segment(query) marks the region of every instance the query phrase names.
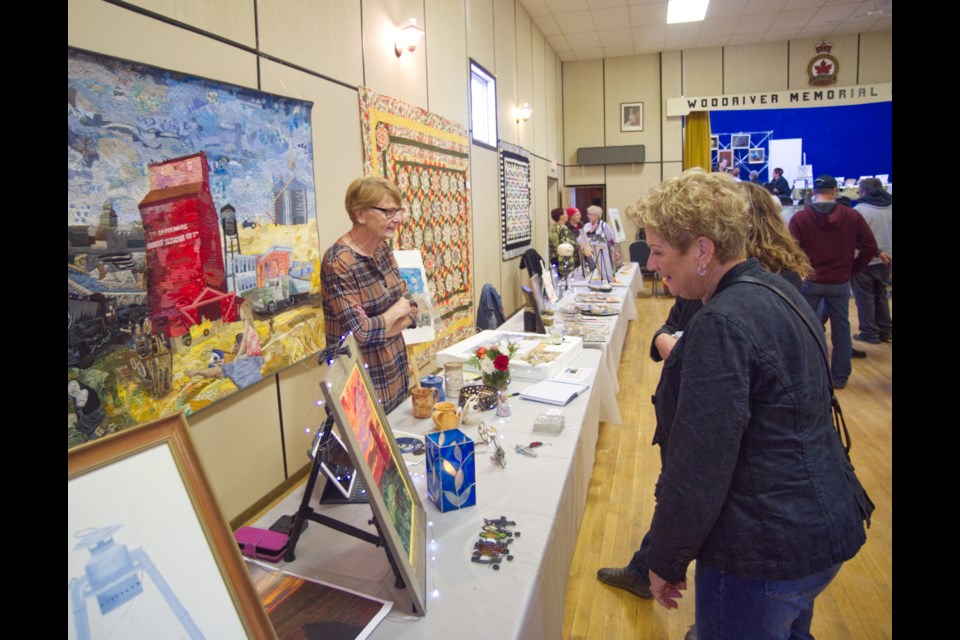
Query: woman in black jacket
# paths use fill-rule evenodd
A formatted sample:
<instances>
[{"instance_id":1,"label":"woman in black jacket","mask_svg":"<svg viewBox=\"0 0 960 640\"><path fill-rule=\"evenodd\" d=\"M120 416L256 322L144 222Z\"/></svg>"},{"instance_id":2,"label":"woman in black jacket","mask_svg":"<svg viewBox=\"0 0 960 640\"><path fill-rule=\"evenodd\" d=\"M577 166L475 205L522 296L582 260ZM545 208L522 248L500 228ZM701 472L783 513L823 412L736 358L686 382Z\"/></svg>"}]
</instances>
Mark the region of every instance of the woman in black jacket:
<instances>
[{"instance_id":1,"label":"woman in black jacket","mask_svg":"<svg viewBox=\"0 0 960 640\"><path fill-rule=\"evenodd\" d=\"M656 395L656 411L663 464L647 554L649 591L663 606L674 609L685 585L688 563L697 559L697 628L699 640L721 637L781 638L808 637L814 599L865 541L863 522L873 508L853 472L832 423L830 378L821 349L825 348L817 319L798 292L746 254L753 221L744 189L728 177L692 169L652 190L637 206L636 223L645 228L651 249L650 268L657 270L675 295L703 303L666 359ZM634 563L613 571L640 580L640 569Z\"/></svg>"}]
</instances>

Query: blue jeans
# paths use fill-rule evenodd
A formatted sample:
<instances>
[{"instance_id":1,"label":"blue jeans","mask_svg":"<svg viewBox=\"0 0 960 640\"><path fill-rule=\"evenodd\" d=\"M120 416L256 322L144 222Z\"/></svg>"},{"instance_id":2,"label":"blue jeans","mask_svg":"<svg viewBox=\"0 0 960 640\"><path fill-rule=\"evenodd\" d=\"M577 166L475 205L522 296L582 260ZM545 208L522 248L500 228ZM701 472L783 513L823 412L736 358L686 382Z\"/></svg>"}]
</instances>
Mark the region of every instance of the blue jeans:
<instances>
[{"instance_id":1,"label":"blue jeans","mask_svg":"<svg viewBox=\"0 0 960 640\"><path fill-rule=\"evenodd\" d=\"M793 580L740 579L698 561L695 572L697 640L813 640L810 631L815 599L826 587L839 571L841 563L821 572Z\"/></svg>"},{"instance_id":2,"label":"blue jeans","mask_svg":"<svg viewBox=\"0 0 960 640\"><path fill-rule=\"evenodd\" d=\"M890 265L878 264L868 266L850 280L858 313L860 335L867 338L892 338L892 325L887 288L891 269Z\"/></svg>"},{"instance_id":3,"label":"blue jeans","mask_svg":"<svg viewBox=\"0 0 960 640\"><path fill-rule=\"evenodd\" d=\"M804 281L801 285L800 291L816 314L822 300L825 305L831 328L832 351L831 356L831 375L835 383L846 383L851 373L852 341L849 318L849 309L850 289L849 282L838 284L827 284Z\"/></svg>"}]
</instances>

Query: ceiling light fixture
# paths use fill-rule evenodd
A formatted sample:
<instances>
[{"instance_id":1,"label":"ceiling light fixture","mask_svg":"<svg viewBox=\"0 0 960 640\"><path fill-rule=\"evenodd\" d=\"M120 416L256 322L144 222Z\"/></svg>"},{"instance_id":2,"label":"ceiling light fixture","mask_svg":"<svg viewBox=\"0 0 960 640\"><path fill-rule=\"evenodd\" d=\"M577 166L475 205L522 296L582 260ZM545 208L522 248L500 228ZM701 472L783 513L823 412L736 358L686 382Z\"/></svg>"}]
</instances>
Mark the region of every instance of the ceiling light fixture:
<instances>
[{"instance_id":1,"label":"ceiling light fixture","mask_svg":"<svg viewBox=\"0 0 960 640\"><path fill-rule=\"evenodd\" d=\"M424 31L417 26L415 18L410 18L407 26L399 30L395 44L395 52L398 59L406 52L410 53L414 52Z\"/></svg>"},{"instance_id":2,"label":"ceiling light fixture","mask_svg":"<svg viewBox=\"0 0 960 640\"><path fill-rule=\"evenodd\" d=\"M709 0L669 0L668 7L667 24L671 24L697 21L701 21L704 19Z\"/></svg>"}]
</instances>

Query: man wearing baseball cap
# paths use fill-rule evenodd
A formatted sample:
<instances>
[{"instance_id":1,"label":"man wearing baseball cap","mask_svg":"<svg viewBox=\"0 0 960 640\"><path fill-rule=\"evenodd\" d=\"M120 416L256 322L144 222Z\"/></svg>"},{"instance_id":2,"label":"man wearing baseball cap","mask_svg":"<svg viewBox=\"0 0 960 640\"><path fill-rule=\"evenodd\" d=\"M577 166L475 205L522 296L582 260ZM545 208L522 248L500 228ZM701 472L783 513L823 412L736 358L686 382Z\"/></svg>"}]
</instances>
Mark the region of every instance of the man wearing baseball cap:
<instances>
[{"instance_id":1,"label":"man wearing baseball cap","mask_svg":"<svg viewBox=\"0 0 960 640\"><path fill-rule=\"evenodd\" d=\"M800 291L814 310L823 302L831 324L831 374L835 388L844 388L851 373L852 342L849 318L850 279L864 269L877 254L877 243L870 228L859 212L836 201L837 183L831 175L821 175L814 181L813 202L790 218L789 230L809 258L814 270L814 276L802 283Z\"/></svg>"}]
</instances>

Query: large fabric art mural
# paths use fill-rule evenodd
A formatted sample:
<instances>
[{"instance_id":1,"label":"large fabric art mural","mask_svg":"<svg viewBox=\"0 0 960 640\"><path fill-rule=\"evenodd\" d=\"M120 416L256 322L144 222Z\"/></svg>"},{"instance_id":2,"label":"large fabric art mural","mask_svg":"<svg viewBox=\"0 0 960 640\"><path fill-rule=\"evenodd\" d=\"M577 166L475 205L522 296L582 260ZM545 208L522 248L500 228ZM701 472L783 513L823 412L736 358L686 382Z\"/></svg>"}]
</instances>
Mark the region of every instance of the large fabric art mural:
<instances>
[{"instance_id":1,"label":"large fabric art mural","mask_svg":"<svg viewBox=\"0 0 960 640\"><path fill-rule=\"evenodd\" d=\"M364 155L364 171L366 175L383 176L397 184L402 192L408 209L398 229L398 250L421 249L429 288L434 296L439 319L435 324L436 341L412 348L419 365L426 366L438 351L475 333L474 324L471 258L471 219L469 189L469 140L465 126L396 99L380 95L362 87L359 92Z\"/></svg>"},{"instance_id":2,"label":"large fabric art mural","mask_svg":"<svg viewBox=\"0 0 960 640\"><path fill-rule=\"evenodd\" d=\"M319 303L319 246L313 178L310 103L68 48L68 447L176 412L195 412L311 355L323 347L323 323Z\"/></svg>"},{"instance_id":3,"label":"large fabric art mural","mask_svg":"<svg viewBox=\"0 0 960 640\"><path fill-rule=\"evenodd\" d=\"M523 254L532 245L533 224L531 210L532 175L529 153L523 149L504 141L500 141L499 148L501 212L501 232L503 259L507 260Z\"/></svg>"}]
</instances>

